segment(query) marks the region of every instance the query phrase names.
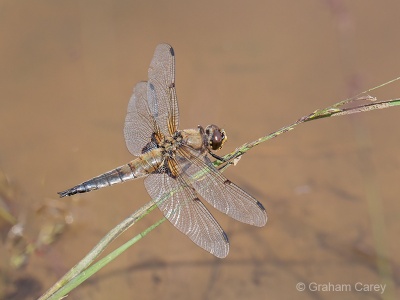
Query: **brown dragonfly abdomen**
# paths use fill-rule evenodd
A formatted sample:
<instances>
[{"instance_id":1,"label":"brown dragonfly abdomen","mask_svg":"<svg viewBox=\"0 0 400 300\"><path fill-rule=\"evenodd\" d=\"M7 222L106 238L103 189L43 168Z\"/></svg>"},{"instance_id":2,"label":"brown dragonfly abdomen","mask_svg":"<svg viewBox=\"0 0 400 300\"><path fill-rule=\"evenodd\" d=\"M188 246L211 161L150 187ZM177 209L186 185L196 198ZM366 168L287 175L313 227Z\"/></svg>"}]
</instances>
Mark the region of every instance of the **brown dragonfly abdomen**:
<instances>
[{"instance_id":1,"label":"brown dragonfly abdomen","mask_svg":"<svg viewBox=\"0 0 400 300\"><path fill-rule=\"evenodd\" d=\"M67 190L58 193L61 197L70 196L79 193L83 193L120 183L142 177L154 172L163 164L162 148L155 148L132 161L124 165L98 176L93 178Z\"/></svg>"}]
</instances>

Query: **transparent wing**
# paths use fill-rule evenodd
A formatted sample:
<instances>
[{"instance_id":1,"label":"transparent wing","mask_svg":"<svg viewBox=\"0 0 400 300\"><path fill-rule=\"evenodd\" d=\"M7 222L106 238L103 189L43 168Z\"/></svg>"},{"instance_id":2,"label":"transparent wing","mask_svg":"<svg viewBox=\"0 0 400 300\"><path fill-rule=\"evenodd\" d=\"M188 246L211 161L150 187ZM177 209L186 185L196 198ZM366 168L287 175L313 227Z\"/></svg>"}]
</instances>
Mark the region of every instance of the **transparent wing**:
<instances>
[{"instance_id":1,"label":"transparent wing","mask_svg":"<svg viewBox=\"0 0 400 300\"><path fill-rule=\"evenodd\" d=\"M127 148L133 155L137 156L141 155L148 144L151 141L152 133L156 131L156 123L149 109L147 98L147 82L138 82L136 85L128 105L128 110L125 121L124 134Z\"/></svg>"},{"instance_id":2,"label":"transparent wing","mask_svg":"<svg viewBox=\"0 0 400 300\"><path fill-rule=\"evenodd\" d=\"M179 117L178 106L175 87L175 56L173 48L167 44L159 44L156 49L148 71L148 101L150 110L158 125L162 133L166 136L172 135L178 128Z\"/></svg>"},{"instance_id":3,"label":"transparent wing","mask_svg":"<svg viewBox=\"0 0 400 300\"><path fill-rule=\"evenodd\" d=\"M178 149L179 156L176 158L181 167L190 179L190 183L202 197L214 207L222 212L235 219L244 223L261 227L265 225L267 220L267 215L265 209L262 204L246 192L224 177L213 165L209 158L204 154L198 154L188 147L182 147Z\"/></svg>"},{"instance_id":4,"label":"transparent wing","mask_svg":"<svg viewBox=\"0 0 400 300\"><path fill-rule=\"evenodd\" d=\"M218 223L197 196L193 188L191 187L179 176L175 179L165 173L152 173L144 181L147 190L152 199L156 202L158 206L168 220L178 229L187 236L195 243L212 254L220 258L226 257L229 251L229 244L227 236Z\"/></svg>"}]
</instances>

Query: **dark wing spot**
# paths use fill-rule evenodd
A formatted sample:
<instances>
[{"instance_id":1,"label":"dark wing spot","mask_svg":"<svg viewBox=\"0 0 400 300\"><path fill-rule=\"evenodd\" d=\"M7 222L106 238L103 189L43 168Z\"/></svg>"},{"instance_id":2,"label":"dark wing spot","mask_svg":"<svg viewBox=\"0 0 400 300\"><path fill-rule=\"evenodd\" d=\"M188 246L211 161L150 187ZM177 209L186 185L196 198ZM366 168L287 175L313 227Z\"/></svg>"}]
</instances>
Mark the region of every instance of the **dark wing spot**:
<instances>
[{"instance_id":1,"label":"dark wing spot","mask_svg":"<svg viewBox=\"0 0 400 300\"><path fill-rule=\"evenodd\" d=\"M265 211L265 209L263 205L262 206L261 202L257 201L257 203L256 203L259 207L261 209L264 211Z\"/></svg>"},{"instance_id":2,"label":"dark wing spot","mask_svg":"<svg viewBox=\"0 0 400 300\"><path fill-rule=\"evenodd\" d=\"M175 87L175 83L171 83L169 87L170 88L174 88Z\"/></svg>"},{"instance_id":3,"label":"dark wing spot","mask_svg":"<svg viewBox=\"0 0 400 300\"><path fill-rule=\"evenodd\" d=\"M230 185L232 182L231 181L227 179L227 180L224 181L225 186L226 185Z\"/></svg>"},{"instance_id":4,"label":"dark wing spot","mask_svg":"<svg viewBox=\"0 0 400 300\"><path fill-rule=\"evenodd\" d=\"M197 197L192 200L197 202L198 200L200 203L200 199Z\"/></svg>"},{"instance_id":5,"label":"dark wing spot","mask_svg":"<svg viewBox=\"0 0 400 300\"><path fill-rule=\"evenodd\" d=\"M155 148L157 148L157 144L153 141L152 141L148 143L142 148L142 154L143 154Z\"/></svg>"},{"instance_id":6,"label":"dark wing spot","mask_svg":"<svg viewBox=\"0 0 400 300\"><path fill-rule=\"evenodd\" d=\"M174 50L171 46L170 48L170 52L171 56L175 56L174 51Z\"/></svg>"},{"instance_id":7,"label":"dark wing spot","mask_svg":"<svg viewBox=\"0 0 400 300\"><path fill-rule=\"evenodd\" d=\"M222 233L223 237L227 244L228 242L229 244L229 240L227 234L223 231Z\"/></svg>"}]
</instances>

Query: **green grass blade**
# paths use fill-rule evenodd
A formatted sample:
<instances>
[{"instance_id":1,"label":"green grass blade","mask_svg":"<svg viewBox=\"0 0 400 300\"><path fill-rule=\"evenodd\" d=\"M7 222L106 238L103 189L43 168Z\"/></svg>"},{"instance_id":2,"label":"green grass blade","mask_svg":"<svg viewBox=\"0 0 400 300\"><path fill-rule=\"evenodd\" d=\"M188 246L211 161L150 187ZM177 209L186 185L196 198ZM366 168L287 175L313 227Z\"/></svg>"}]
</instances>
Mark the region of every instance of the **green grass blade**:
<instances>
[{"instance_id":1,"label":"green grass blade","mask_svg":"<svg viewBox=\"0 0 400 300\"><path fill-rule=\"evenodd\" d=\"M72 268L45 293L38 299L41 300L48 299L59 290L65 286L69 282L86 270L91 263L104 251L106 247L120 235L138 221L153 210L157 206L151 201L139 209L130 216L124 220L114 228L106 235L102 239L81 261Z\"/></svg>"},{"instance_id":2,"label":"green grass blade","mask_svg":"<svg viewBox=\"0 0 400 300\"><path fill-rule=\"evenodd\" d=\"M68 293L105 266L116 258L133 245L144 237L150 232L164 222L167 218L162 218L142 232L100 260L75 277L55 293L47 299L52 300L56 300L60 299L68 294Z\"/></svg>"}]
</instances>

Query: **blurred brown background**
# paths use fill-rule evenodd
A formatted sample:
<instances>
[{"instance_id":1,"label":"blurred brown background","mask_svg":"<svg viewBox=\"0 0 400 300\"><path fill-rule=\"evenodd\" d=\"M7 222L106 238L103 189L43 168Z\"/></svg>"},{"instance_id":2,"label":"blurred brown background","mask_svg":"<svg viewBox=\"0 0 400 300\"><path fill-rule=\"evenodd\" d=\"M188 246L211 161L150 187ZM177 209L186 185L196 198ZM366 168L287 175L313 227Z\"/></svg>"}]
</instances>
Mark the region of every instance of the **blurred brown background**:
<instances>
[{"instance_id":1,"label":"blurred brown background","mask_svg":"<svg viewBox=\"0 0 400 300\"><path fill-rule=\"evenodd\" d=\"M40 227L37 206L57 198L56 193L127 162L132 158L125 146L122 130L128 102L135 82L147 79L147 69L157 43L168 42L175 48L177 63L177 89L181 116L180 128L188 128L215 123L227 130L229 139L221 154L276 130L319 108L325 107L398 76L400 72L400 1L308 1L35 1L0 1L0 168L17 191L5 199L9 211L25 224L26 235L34 240ZM217 259L196 246L169 224L165 223L103 270L70 294L69 299L394 299L400 292L400 210L398 177L400 163L399 108L311 122L251 150L238 164L227 171L226 176L264 203L269 216L266 228L256 228L242 224L212 210L230 237L231 247L229 256L223 260ZM6 222L1 222L0 299L35 299L76 263L114 226L149 200L142 181L137 181L62 200L73 221L58 241L32 255L26 267L20 270L12 269L3 243L8 229ZM326 284L352 284L350 292L296 291L298 282ZM115 246L135 235L161 217L158 211L148 216L122 236ZM381 100L400 97L400 83L395 83L372 93ZM357 282L368 284L387 284L385 292L356 292L354 286Z\"/></svg>"}]
</instances>

